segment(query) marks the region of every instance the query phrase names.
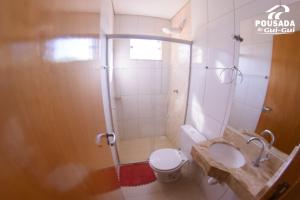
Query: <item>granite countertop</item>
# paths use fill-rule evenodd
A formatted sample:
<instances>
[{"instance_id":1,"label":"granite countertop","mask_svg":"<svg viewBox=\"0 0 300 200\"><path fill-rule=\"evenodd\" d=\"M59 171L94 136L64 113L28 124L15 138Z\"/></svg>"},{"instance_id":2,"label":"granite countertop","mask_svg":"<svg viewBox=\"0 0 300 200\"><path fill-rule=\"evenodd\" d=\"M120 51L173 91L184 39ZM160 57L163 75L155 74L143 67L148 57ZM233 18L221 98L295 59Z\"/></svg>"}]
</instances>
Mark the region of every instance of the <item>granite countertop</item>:
<instances>
[{"instance_id":1,"label":"granite countertop","mask_svg":"<svg viewBox=\"0 0 300 200\"><path fill-rule=\"evenodd\" d=\"M278 153L278 150L272 148L269 152L269 160L260 163L260 166L258 167L253 166L252 161L255 160L259 153L260 149L260 145L254 143L246 144L247 138L241 134L232 131L227 128L223 136L223 137L212 139L192 146L191 154L196 163L202 168L206 175L213 177L220 182L225 182L241 199L245 200L249 200L256 199L266 188L267 183L271 178L279 169L281 165L285 162L288 156L282 153ZM242 167L238 168L227 168L222 164L211 158L208 151L209 147L215 143L226 143L233 146L241 152L245 158L246 162Z\"/></svg>"}]
</instances>

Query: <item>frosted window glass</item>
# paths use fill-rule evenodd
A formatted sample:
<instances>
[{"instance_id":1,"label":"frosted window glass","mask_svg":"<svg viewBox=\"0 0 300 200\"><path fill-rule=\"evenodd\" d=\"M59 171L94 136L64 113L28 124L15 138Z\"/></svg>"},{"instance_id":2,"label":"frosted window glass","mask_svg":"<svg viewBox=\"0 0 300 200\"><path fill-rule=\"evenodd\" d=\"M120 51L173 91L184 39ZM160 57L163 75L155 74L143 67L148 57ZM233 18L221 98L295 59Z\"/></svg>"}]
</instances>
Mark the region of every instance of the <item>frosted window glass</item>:
<instances>
[{"instance_id":1,"label":"frosted window glass","mask_svg":"<svg viewBox=\"0 0 300 200\"><path fill-rule=\"evenodd\" d=\"M134 39L130 39L130 59L147 60L162 60L162 42L160 41L154 40Z\"/></svg>"}]
</instances>

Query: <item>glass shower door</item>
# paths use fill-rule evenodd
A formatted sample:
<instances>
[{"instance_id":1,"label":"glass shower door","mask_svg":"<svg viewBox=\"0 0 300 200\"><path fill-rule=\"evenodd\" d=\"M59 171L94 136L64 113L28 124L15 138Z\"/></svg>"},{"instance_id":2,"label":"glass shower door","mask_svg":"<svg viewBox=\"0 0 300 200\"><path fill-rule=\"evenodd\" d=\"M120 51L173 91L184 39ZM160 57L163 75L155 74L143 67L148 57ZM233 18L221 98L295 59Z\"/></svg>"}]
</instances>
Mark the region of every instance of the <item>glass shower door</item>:
<instances>
[{"instance_id":1,"label":"glass shower door","mask_svg":"<svg viewBox=\"0 0 300 200\"><path fill-rule=\"evenodd\" d=\"M178 129L184 120L184 119L189 70L189 60L186 66L180 65L172 65L172 57L178 56L170 50L178 51L177 47L185 44L175 44L165 41L153 40L127 39L113 39L113 59L110 65L111 74L110 87L112 111L114 128L118 138L118 150L121 164L146 161L153 150L160 148L175 147L167 135L167 129L170 132L174 130L171 123L178 124ZM183 101L183 117L176 118L170 118L170 115L178 115L178 101L176 99ZM175 88L169 86L172 84L176 87L176 80L181 87L178 87L179 93L174 93ZM177 112L169 112L168 109L175 109ZM174 137L172 132L169 137L174 139L178 137ZM189 59L189 50L186 56ZM181 83L182 80L187 83ZM185 70L185 74L181 72ZM180 77L182 73L183 77Z\"/></svg>"}]
</instances>

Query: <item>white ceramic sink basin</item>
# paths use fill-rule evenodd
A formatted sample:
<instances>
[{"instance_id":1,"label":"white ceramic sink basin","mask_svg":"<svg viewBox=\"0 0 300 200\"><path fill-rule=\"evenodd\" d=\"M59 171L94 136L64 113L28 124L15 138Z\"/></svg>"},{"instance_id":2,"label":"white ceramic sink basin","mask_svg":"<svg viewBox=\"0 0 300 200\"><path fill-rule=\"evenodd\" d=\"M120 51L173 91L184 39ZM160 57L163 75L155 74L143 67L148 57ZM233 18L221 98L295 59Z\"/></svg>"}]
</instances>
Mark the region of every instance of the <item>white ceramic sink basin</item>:
<instances>
[{"instance_id":1,"label":"white ceramic sink basin","mask_svg":"<svg viewBox=\"0 0 300 200\"><path fill-rule=\"evenodd\" d=\"M224 165L225 167L230 168L237 168L242 167L245 163L246 162L244 157L240 151L231 145L223 143L214 143L208 148L209 154L215 161L216 161Z\"/></svg>"}]
</instances>

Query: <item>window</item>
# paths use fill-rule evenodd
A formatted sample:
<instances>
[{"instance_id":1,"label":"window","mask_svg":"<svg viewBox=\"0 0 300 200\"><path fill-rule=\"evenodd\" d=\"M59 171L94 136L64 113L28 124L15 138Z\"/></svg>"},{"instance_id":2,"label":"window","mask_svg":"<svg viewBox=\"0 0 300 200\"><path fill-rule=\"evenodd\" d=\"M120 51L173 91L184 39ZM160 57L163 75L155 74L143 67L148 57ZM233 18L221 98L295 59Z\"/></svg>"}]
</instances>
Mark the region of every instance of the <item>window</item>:
<instances>
[{"instance_id":1,"label":"window","mask_svg":"<svg viewBox=\"0 0 300 200\"><path fill-rule=\"evenodd\" d=\"M162 60L162 42L157 40L153 40L135 39L130 39L130 59L145 60Z\"/></svg>"},{"instance_id":2,"label":"window","mask_svg":"<svg viewBox=\"0 0 300 200\"><path fill-rule=\"evenodd\" d=\"M46 42L46 50L44 55L44 59L55 62L60 62L81 61L92 60L95 58L96 54L97 44L97 40L93 38L87 38L73 37L71 38L59 38L50 40Z\"/></svg>"}]
</instances>

